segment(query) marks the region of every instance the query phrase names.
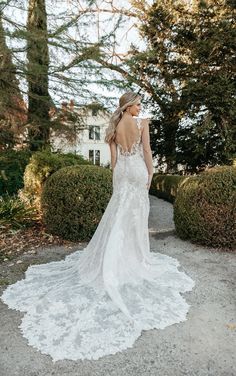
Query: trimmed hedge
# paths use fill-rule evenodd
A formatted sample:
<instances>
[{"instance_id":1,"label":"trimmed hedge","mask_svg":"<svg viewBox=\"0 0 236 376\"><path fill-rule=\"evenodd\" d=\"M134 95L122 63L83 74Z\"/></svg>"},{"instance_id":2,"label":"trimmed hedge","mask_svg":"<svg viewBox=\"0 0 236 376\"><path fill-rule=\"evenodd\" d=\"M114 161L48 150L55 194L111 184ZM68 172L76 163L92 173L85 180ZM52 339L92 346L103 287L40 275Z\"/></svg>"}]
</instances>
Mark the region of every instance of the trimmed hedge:
<instances>
[{"instance_id":1,"label":"trimmed hedge","mask_svg":"<svg viewBox=\"0 0 236 376\"><path fill-rule=\"evenodd\" d=\"M86 164L91 165L91 162L87 161L81 156L75 155L70 153L66 154L53 153L48 151L40 151L34 153L31 158L30 161L25 170L24 177L24 188L21 193L23 199L32 205L39 211L41 211L40 201L42 192L43 186L47 178L55 172L60 169L67 166Z\"/></svg>"},{"instance_id":2,"label":"trimmed hedge","mask_svg":"<svg viewBox=\"0 0 236 376\"><path fill-rule=\"evenodd\" d=\"M225 247L232 248L236 247L236 168L231 166L224 166L211 169L195 177L189 177L179 186L177 197L174 204L174 218L177 234L184 239L188 239L201 244L217 247Z\"/></svg>"},{"instance_id":3,"label":"trimmed hedge","mask_svg":"<svg viewBox=\"0 0 236 376\"><path fill-rule=\"evenodd\" d=\"M81 166L64 167L51 175L46 182L42 195L42 203L43 219L47 229L51 233L73 241L87 241L92 237L107 205L112 193L112 174L110 170L96 166Z\"/></svg>"},{"instance_id":4,"label":"trimmed hedge","mask_svg":"<svg viewBox=\"0 0 236 376\"><path fill-rule=\"evenodd\" d=\"M18 190L22 188L24 184L23 181L23 177L26 166L28 164L31 154L31 152L27 150L21 150L17 151L13 150L9 150L5 151L2 151L0 157L0 196L7 195L11 195L16 194Z\"/></svg>"},{"instance_id":5,"label":"trimmed hedge","mask_svg":"<svg viewBox=\"0 0 236 376\"><path fill-rule=\"evenodd\" d=\"M158 198L162 198L172 203L173 203L176 197L178 189L180 185L186 178L186 176L172 175L168 175L154 174L153 177L151 184L150 190L150 194L153 195L157 196Z\"/></svg>"}]
</instances>

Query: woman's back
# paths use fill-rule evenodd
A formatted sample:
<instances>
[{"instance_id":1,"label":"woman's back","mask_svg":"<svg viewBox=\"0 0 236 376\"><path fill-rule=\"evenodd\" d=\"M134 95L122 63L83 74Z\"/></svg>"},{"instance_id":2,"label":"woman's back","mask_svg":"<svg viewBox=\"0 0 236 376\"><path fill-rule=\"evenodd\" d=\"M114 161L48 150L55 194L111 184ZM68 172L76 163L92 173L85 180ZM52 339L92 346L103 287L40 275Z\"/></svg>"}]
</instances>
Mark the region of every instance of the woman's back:
<instances>
[{"instance_id":1,"label":"woman's back","mask_svg":"<svg viewBox=\"0 0 236 376\"><path fill-rule=\"evenodd\" d=\"M116 128L116 133L115 142L120 146L121 146L122 150L126 152L131 152L132 148L140 139L140 131L137 125L137 121L133 117L123 116Z\"/></svg>"}]
</instances>

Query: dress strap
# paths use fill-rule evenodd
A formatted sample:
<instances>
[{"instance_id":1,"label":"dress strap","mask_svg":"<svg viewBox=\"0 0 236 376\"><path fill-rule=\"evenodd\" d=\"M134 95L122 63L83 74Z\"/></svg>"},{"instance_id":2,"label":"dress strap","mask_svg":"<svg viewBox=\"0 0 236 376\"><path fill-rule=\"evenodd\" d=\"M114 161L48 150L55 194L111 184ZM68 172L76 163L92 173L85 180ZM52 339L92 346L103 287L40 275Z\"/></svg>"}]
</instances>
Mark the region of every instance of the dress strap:
<instances>
[{"instance_id":1,"label":"dress strap","mask_svg":"<svg viewBox=\"0 0 236 376\"><path fill-rule=\"evenodd\" d=\"M142 127L141 122L141 118L137 118L136 121L137 126L140 131Z\"/></svg>"}]
</instances>

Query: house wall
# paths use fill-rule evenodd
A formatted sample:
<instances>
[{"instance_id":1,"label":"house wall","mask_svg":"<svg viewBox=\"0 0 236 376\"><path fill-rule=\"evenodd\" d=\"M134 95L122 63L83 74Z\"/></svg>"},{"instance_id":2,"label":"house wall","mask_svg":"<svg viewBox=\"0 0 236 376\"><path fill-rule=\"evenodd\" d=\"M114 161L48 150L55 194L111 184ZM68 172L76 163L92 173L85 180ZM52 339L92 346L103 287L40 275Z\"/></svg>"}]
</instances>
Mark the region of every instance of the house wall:
<instances>
[{"instance_id":1,"label":"house wall","mask_svg":"<svg viewBox=\"0 0 236 376\"><path fill-rule=\"evenodd\" d=\"M99 110L96 115L89 111L85 119L85 129L79 132L74 142L70 143L63 137L51 137L51 143L54 151L60 150L63 153L71 152L77 154L83 155L85 159L89 159L89 150L100 151L100 165L107 165L110 161L110 149L108 144L104 141L106 129L109 124L110 115ZM100 140L93 140L89 138L89 128L92 126L98 126L100 129Z\"/></svg>"},{"instance_id":2,"label":"house wall","mask_svg":"<svg viewBox=\"0 0 236 376\"><path fill-rule=\"evenodd\" d=\"M86 123L88 128L83 131L78 137L78 141L77 145L76 150L78 154L82 154L85 158L89 159L89 150L100 150L100 164L105 165L110 162L110 149L108 144L104 142L106 129L108 127L109 123L110 116L109 116L100 112L96 116L88 115ZM89 126L96 126L100 127L100 140L93 140L89 139Z\"/></svg>"}]
</instances>

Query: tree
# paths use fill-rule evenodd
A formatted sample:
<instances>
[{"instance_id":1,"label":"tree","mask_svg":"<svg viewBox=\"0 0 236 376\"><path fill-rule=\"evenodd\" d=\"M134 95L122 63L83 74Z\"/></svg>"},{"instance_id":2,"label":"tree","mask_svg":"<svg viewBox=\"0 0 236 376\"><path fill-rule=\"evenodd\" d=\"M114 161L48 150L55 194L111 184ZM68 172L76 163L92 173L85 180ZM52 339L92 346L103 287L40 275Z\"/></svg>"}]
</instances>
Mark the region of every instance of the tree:
<instances>
[{"instance_id":1,"label":"tree","mask_svg":"<svg viewBox=\"0 0 236 376\"><path fill-rule=\"evenodd\" d=\"M2 12L0 12L0 53L1 57L0 64L0 149L10 148L14 146L23 131L23 125L26 121L26 107L21 94L18 81L15 74L16 70L15 66L12 61L11 52L6 43L5 32L2 21Z\"/></svg>"},{"instance_id":2,"label":"tree","mask_svg":"<svg viewBox=\"0 0 236 376\"><path fill-rule=\"evenodd\" d=\"M234 25L235 14L231 6L222 0L216 1L197 1L189 7L181 2L167 0L163 2L156 1L151 8L141 29L144 37L148 40L148 48L142 61L138 52L137 54L140 74L146 74L154 84L156 93L161 100L159 120L152 134L152 145L160 161L164 160L167 164L168 170L185 161L188 153L188 165L196 171L198 167L208 164L223 163L229 163L236 147L235 118L236 111L235 100L235 44L234 44L236 33ZM192 145L190 149L183 135L192 129L187 135ZM206 148L199 159L199 152L202 148ZM204 135L204 139L195 136L199 133ZM190 120L186 129L186 118ZM204 111L204 116L198 115Z\"/></svg>"},{"instance_id":3,"label":"tree","mask_svg":"<svg viewBox=\"0 0 236 376\"><path fill-rule=\"evenodd\" d=\"M180 158L188 153L192 153L187 161L193 162L194 169L210 163L229 163L235 149L235 74L233 68L233 62L235 58L234 42L235 38L234 18L235 14L232 2L222 0L214 1L209 0L205 1L188 2L168 0L154 2L151 7L144 1L132 1L132 14L140 20L140 32L148 47L142 51L138 46L133 45L126 57L119 57L115 65L105 47L101 46L100 54L96 59L102 66L120 73L132 86L137 87L149 95L149 103L152 103L155 120L151 129L151 141L154 154L159 156L159 164L166 162L168 172L175 171L177 164L185 161ZM194 136L194 131L188 134L193 135L191 151L187 148L187 143L182 141L187 118L189 122L188 128L197 127L195 131L206 128L206 122L208 131L204 133L206 141L209 145L214 131L218 142L214 144L215 155L211 156L205 151L199 160L199 138ZM203 111L205 116L199 116Z\"/></svg>"},{"instance_id":4,"label":"tree","mask_svg":"<svg viewBox=\"0 0 236 376\"><path fill-rule=\"evenodd\" d=\"M14 56L15 66L15 72L22 81L22 90L28 99L28 120L27 125L28 143L31 150L36 150L50 147L50 134L53 129L64 135L71 137L71 124L68 125L63 122L52 120L52 113L57 111L50 94L50 89L52 94L61 95L64 101L64 95L66 94L65 87L69 88L74 97L74 89L78 80L74 77L65 77L73 66L64 67L66 59L76 45L66 33L76 23L77 17L64 21L66 12L60 15L61 20L61 24L55 26L48 32L46 4L45 0L30 0L28 4L28 10L27 24L25 25L19 21L19 15L25 13L24 3L9 1L7 5L9 9L13 6L17 11L17 15L16 19L10 18L6 10L4 17L4 22L8 25L7 36L11 42L11 51L8 52ZM51 59L49 59L49 47L51 47ZM50 26L52 22L52 15L50 15L50 22ZM7 81L11 79L6 76ZM77 84L77 92L79 88ZM51 81L51 88L49 85Z\"/></svg>"},{"instance_id":5,"label":"tree","mask_svg":"<svg viewBox=\"0 0 236 376\"><path fill-rule=\"evenodd\" d=\"M106 52L106 46L101 46L100 53L95 60L104 67L120 73L130 85L148 96L147 100L151 105L156 118L155 124L158 128L152 127L152 148L154 152L154 156L158 154L160 161L165 161L169 171L174 170L176 163L176 147L175 136L181 120L187 110L187 102L185 97L183 97L180 88L180 83L176 83L176 76L174 68L177 62L172 58L174 47L172 43L176 23L179 16L184 9L183 6L179 8L173 5L171 1L156 2L150 7L146 1L131 1L133 6L131 15L139 20L139 27L141 35L145 41L147 47L142 52L138 46L132 45L126 56L121 57L116 55L116 64L112 62L111 56Z\"/></svg>"},{"instance_id":6,"label":"tree","mask_svg":"<svg viewBox=\"0 0 236 376\"><path fill-rule=\"evenodd\" d=\"M198 167L208 164L226 164L230 163L236 150L236 99L235 94L236 90L235 71L235 46L236 30L234 25L235 19L235 10L230 2L224 1L197 1L193 3L193 8L191 11L191 17L185 19L176 37L176 42L185 52L189 63L185 65L185 73L187 77L186 83L183 89L184 96L189 99L189 106L188 115L192 118L195 125L193 131L189 133L193 135L192 145L195 138L195 151L196 159L192 157L192 165L196 164L199 156L199 150L203 148ZM177 154L177 160L187 153L189 149L184 147L185 143L184 139L178 139L179 151ZM201 116L197 116L200 109ZM194 138L197 134L201 137Z\"/></svg>"},{"instance_id":7,"label":"tree","mask_svg":"<svg viewBox=\"0 0 236 376\"><path fill-rule=\"evenodd\" d=\"M52 100L49 93L48 82L49 60L47 22L47 17L45 0L30 0L28 8L27 35L27 54L28 64L27 69L28 91L28 111L29 133L29 142L31 150L36 150L44 148L49 145L50 133L50 118L49 114L50 108L53 104Z\"/></svg>"}]
</instances>

